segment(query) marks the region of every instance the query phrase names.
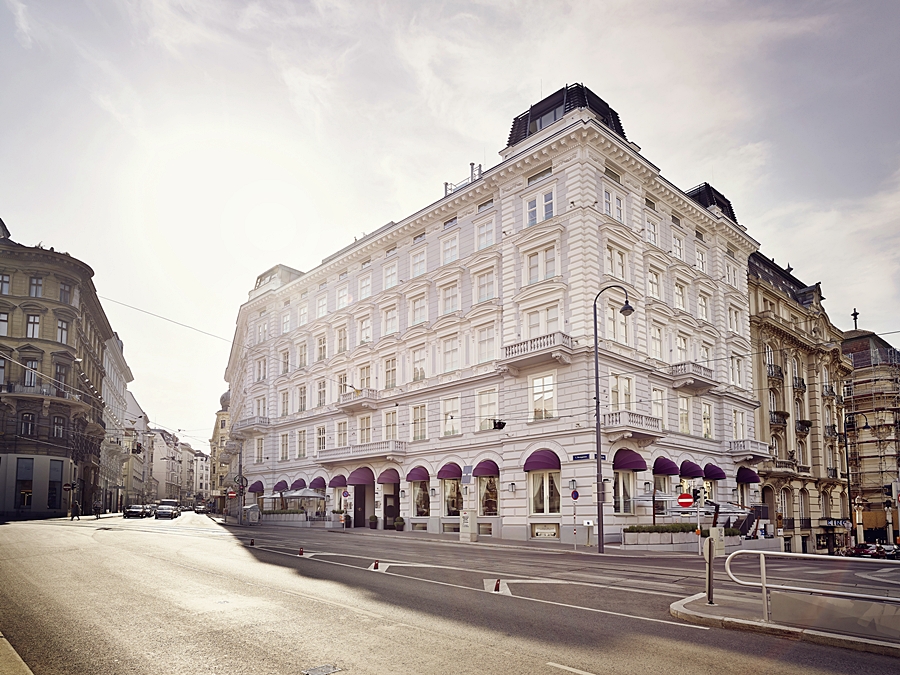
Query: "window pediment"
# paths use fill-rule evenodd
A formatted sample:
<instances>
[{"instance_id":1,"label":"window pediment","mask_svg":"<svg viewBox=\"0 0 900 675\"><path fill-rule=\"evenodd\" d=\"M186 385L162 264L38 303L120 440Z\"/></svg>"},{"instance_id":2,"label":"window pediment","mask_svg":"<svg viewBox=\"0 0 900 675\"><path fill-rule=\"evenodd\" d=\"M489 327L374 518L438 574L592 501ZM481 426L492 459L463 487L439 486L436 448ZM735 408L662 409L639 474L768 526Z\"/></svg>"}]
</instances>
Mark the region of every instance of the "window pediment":
<instances>
[{"instance_id":1,"label":"window pediment","mask_svg":"<svg viewBox=\"0 0 900 675\"><path fill-rule=\"evenodd\" d=\"M513 297L513 301L520 303L533 302L539 299L546 298L559 298L568 291L568 284L564 283L561 276L557 276L552 278L534 283L524 287L520 292Z\"/></svg>"}]
</instances>

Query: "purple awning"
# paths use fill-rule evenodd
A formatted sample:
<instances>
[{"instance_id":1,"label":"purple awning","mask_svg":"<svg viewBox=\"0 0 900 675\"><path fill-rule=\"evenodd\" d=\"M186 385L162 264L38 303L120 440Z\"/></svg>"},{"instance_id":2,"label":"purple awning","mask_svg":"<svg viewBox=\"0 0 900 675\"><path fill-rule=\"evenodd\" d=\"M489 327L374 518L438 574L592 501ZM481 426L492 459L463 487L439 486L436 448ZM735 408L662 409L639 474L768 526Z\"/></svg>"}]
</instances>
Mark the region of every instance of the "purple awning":
<instances>
[{"instance_id":1,"label":"purple awning","mask_svg":"<svg viewBox=\"0 0 900 675\"><path fill-rule=\"evenodd\" d=\"M277 482L273 488L273 492L283 492L288 490L288 485L286 480L282 480Z\"/></svg>"},{"instance_id":2,"label":"purple awning","mask_svg":"<svg viewBox=\"0 0 900 675\"><path fill-rule=\"evenodd\" d=\"M302 478L298 478L291 484L290 489L293 490L305 489L307 486L306 481ZM324 479L323 481L323 488L324 486Z\"/></svg>"},{"instance_id":3,"label":"purple awning","mask_svg":"<svg viewBox=\"0 0 900 675\"><path fill-rule=\"evenodd\" d=\"M329 481L328 486L329 488L346 487L347 485L347 481L344 475L340 474L335 476Z\"/></svg>"},{"instance_id":4,"label":"purple awning","mask_svg":"<svg viewBox=\"0 0 900 675\"><path fill-rule=\"evenodd\" d=\"M711 463L709 463L704 466L704 478L707 480L726 480L727 478L726 474L720 467Z\"/></svg>"},{"instance_id":5,"label":"purple awning","mask_svg":"<svg viewBox=\"0 0 900 675\"><path fill-rule=\"evenodd\" d=\"M380 474L377 479L377 484L395 484L400 482L400 477L398 471L392 468L391 469L387 469Z\"/></svg>"},{"instance_id":6,"label":"purple awning","mask_svg":"<svg viewBox=\"0 0 900 675\"><path fill-rule=\"evenodd\" d=\"M739 467L736 476L736 482L745 484L754 483L760 483L760 478L756 472L746 467Z\"/></svg>"},{"instance_id":7,"label":"purple awning","mask_svg":"<svg viewBox=\"0 0 900 675\"><path fill-rule=\"evenodd\" d=\"M558 456L551 450L542 449L534 452L529 456L524 465L525 472L536 470L560 470L560 461Z\"/></svg>"},{"instance_id":8,"label":"purple awning","mask_svg":"<svg viewBox=\"0 0 900 675\"><path fill-rule=\"evenodd\" d=\"M665 457L660 457L655 460L653 467L653 475L675 476L679 475L679 468L672 460Z\"/></svg>"},{"instance_id":9,"label":"purple awning","mask_svg":"<svg viewBox=\"0 0 900 675\"><path fill-rule=\"evenodd\" d=\"M326 486L325 478L321 477L316 477L310 482L309 487L311 489L324 489Z\"/></svg>"},{"instance_id":10,"label":"purple awning","mask_svg":"<svg viewBox=\"0 0 900 675\"><path fill-rule=\"evenodd\" d=\"M406 475L406 480L411 482L416 481L426 481L430 480L430 476L428 470L421 466L416 466Z\"/></svg>"},{"instance_id":11,"label":"purple awning","mask_svg":"<svg viewBox=\"0 0 900 675\"><path fill-rule=\"evenodd\" d=\"M682 462L679 474L681 478L702 478L704 475L703 469L697 464L688 460Z\"/></svg>"},{"instance_id":12,"label":"purple awning","mask_svg":"<svg viewBox=\"0 0 900 675\"><path fill-rule=\"evenodd\" d=\"M645 471L647 468L645 460L635 451L627 448L622 448L616 452L613 463L613 469L619 471Z\"/></svg>"},{"instance_id":13,"label":"purple awning","mask_svg":"<svg viewBox=\"0 0 900 675\"><path fill-rule=\"evenodd\" d=\"M499 476L499 469L496 463L491 460L483 460L476 465L473 472L473 476L477 477L484 476Z\"/></svg>"},{"instance_id":14,"label":"purple awning","mask_svg":"<svg viewBox=\"0 0 900 675\"><path fill-rule=\"evenodd\" d=\"M364 467L360 467L352 472L347 478L347 485L366 485L375 483L375 476L371 469Z\"/></svg>"},{"instance_id":15,"label":"purple awning","mask_svg":"<svg viewBox=\"0 0 900 675\"><path fill-rule=\"evenodd\" d=\"M462 469L455 463L451 462L446 464L438 471L437 478L440 479L458 479L462 477Z\"/></svg>"},{"instance_id":16,"label":"purple awning","mask_svg":"<svg viewBox=\"0 0 900 675\"><path fill-rule=\"evenodd\" d=\"M265 491L262 481L256 481L248 487L248 492L253 493L262 493Z\"/></svg>"}]
</instances>

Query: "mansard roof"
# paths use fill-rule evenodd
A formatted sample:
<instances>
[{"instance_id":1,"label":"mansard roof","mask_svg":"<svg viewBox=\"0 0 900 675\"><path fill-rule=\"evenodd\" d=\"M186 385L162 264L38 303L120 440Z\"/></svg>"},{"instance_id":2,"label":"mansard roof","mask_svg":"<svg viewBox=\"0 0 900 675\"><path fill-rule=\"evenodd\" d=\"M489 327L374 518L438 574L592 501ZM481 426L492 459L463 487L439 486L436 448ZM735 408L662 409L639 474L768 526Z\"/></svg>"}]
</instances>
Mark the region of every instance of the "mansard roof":
<instances>
[{"instance_id":1,"label":"mansard roof","mask_svg":"<svg viewBox=\"0 0 900 675\"><path fill-rule=\"evenodd\" d=\"M804 307L808 307L818 300L820 302L825 299L821 292L820 282L818 282L812 286L808 286L791 274L792 268L783 268L758 251L751 254L748 261L748 273L767 282L787 295L793 300Z\"/></svg>"},{"instance_id":2,"label":"mansard roof","mask_svg":"<svg viewBox=\"0 0 900 675\"><path fill-rule=\"evenodd\" d=\"M712 206L716 206L722 210L733 222L738 223L736 216L730 200L708 183L703 183L686 191L688 196L706 208Z\"/></svg>"}]
</instances>

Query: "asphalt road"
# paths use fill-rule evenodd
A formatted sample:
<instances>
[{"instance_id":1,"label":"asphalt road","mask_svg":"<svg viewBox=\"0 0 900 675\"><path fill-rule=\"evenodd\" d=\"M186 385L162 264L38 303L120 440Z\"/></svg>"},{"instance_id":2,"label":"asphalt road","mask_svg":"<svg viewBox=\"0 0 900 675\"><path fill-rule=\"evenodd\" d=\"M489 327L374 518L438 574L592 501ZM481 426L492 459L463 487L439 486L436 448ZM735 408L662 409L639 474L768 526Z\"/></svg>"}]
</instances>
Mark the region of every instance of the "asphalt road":
<instances>
[{"instance_id":1,"label":"asphalt road","mask_svg":"<svg viewBox=\"0 0 900 675\"><path fill-rule=\"evenodd\" d=\"M188 513L173 521L111 518L12 523L0 526L0 630L36 674L299 673L328 663L347 673L543 673L897 673L900 663L895 659L756 634L690 626L670 617L669 604L702 589L703 575L699 561L690 555L628 557L415 541L408 538L273 528L230 530L199 514ZM832 559L826 574L849 586L894 589L893 570L860 577ZM809 579L813 570L787 567L777 575Z\"/></svg>"}]
</instances>

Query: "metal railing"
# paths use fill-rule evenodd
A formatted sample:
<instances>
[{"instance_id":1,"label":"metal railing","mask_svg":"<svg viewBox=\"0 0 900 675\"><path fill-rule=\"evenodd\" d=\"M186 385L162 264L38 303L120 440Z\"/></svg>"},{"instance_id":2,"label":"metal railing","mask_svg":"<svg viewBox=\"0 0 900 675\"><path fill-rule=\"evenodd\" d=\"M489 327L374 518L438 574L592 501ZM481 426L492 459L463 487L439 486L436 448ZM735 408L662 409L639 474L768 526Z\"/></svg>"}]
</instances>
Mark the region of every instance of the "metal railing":
<instances>
[{"instance_id":1,"label":"metal railing","mask_svg":"<svg viewBox=\"0 0 900 675\"><path fill-rule=\"evenodd\" d=\"M763 621L768 622L770 614L769 603L769 590L775 590L881 602L895 603L900 604L900 597L854 593L821 588L776 584L769 583L766 571L766 557L781 558L795 558L810 561L828 561L833 562L835 558L818 555L754 550L738 550L730 554L725 560L725 569L730 579L739 585L762 589ZM731 570L731 563L738 555L759 555L760 577L758 582L739 579ZM878 559L853 558L848 559L855 563L886 565L896 565L900 568L900 563Z\"/></svg>"}]
</instances>

